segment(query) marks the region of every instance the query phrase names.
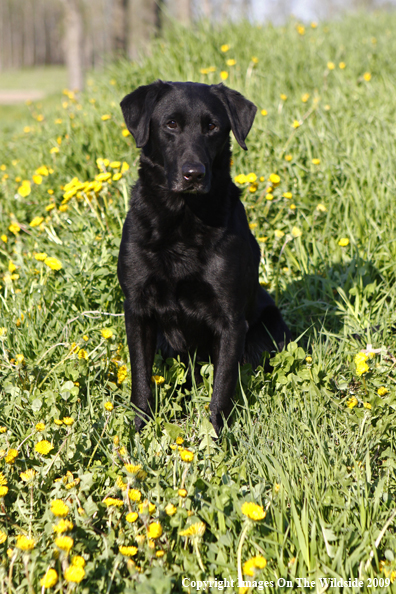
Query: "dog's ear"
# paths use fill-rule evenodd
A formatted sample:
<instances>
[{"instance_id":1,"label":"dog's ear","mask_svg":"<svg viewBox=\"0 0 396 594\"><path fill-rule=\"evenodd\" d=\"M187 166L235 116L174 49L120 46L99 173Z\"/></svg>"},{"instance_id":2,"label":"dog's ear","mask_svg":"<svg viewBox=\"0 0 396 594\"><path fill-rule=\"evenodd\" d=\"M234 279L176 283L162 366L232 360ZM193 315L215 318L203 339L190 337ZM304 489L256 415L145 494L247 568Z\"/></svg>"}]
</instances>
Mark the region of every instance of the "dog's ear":
<instances>
[{"instance_id":1,"label":"dog's ear","mask_svg":"<svg viewBox=\"0 0 396 594\"><path fill-rule=\"evenodd\" d=\"M150 129L150 120L155 106L159 98L169 85L160 80L151 84L138 87L136 90L124 97L120 104L126 125L136 142L136 146L140 148L144 147L148 142Z\"/></svg>"},{"instance_id":2,"label":"dog's ear","mask_svg":"<svg viewBox=\"0 0 396 594\"><path fill-rule=\"evenodd\" d=\"M221 83L211 87L212 92L221 100L227 112L230 122L232 131L239 145L245 150L247 150L245 140L251 128L258 108L250 101L246 99L243 95L236 91L227 87Z\"/></svg>"}]
</instances>

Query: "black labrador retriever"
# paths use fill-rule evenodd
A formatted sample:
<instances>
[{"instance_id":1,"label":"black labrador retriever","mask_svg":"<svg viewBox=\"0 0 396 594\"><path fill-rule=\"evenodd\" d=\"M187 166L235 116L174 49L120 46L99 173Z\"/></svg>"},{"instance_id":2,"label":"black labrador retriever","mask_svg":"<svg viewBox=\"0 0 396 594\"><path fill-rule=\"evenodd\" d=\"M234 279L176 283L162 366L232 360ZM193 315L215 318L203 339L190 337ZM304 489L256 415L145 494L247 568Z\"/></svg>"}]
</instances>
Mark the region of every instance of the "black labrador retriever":
<instances>
[{"instance_id":1,"label":"black labrador retriever","mask_svg":"<svg viewBox=\"0 0 396 594\"><path fill-rule=\"evenodd\" d=\"M210 85L188 82L158 82L139 87L122 100L121 105L126 124L141 151L139 179L132 191L130 206L123 229L118 265L119 282L125 295L125 319L132 373L132 402L139 410L135 419L137 431L141 429L153 412L153 398L151 384L153 359L157 348L167 357L180 355L185 362L195 351L197 360L212 360L214 367L214 387L210 405L211 421L218 435L231 410L240 362L249 362L256 368L263 352L281 349L290 338L290 332L273 300L258 282L260 249L249 228L239 189L232 182L230 174L231 151L229 134L231 130L242 148L247 149L245 141L256 114L256 106L239 93L221 84Z\"/></svg>"}]
</instances>

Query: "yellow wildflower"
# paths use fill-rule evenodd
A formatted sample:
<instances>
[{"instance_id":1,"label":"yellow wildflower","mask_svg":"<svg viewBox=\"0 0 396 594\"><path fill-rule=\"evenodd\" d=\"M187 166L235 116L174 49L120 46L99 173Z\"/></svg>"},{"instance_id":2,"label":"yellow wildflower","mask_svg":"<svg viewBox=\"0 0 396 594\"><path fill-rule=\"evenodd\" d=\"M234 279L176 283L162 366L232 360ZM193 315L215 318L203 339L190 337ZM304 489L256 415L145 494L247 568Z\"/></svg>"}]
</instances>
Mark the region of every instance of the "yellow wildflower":
<instances>
[{"instance_id":1,"label":"yellow wildflower","mask_svg":"<svg viewBox=\"0 0 396 594\"><path fill-rule=\"evenodd\" d=\"M276 229L274 233L274 234L277 239L281 239L285 234L284 232L278 229Z\"/></svg>"},{"instance_id":2,"label":"yellow wildflower","mask_svg":"<svg viewBox=\"0 0 396 594\"><path fill-rule=\"evenodd\" d=\"M278 185L280 182L280 176L276 174L272 173L269 177L269 181L274 185Z\"/></svg>"},{"instance_id":3,"label":"yellow wildflower","mask_svg":"<svg viewBox=\"0 0 396 594\"><path fill-rule=\"evenodd\" d=\"M123 506L123 501L119 499L110 497L106 497L103 502L107 507L112 507L112 506L116 507L120 507Z\"/></svg>"},{"instance_id":4,"label":"yellow wildflower","mask_svg":"<svg viewBox=\"0 0 396 594\"><path fill-rule=\"evenodd\" d=\"M36 444L35 449L36 452L43 455L47 455L53 448L52 444L46 440L42 440Z\"/></svg>"},{"instance_id":5,"label":"yellow wildflower","mask_svg":"<svg viewBox=\"0 0 396 594\"><path fill-rule=\"evenodd\" d=\"M58 581L58 575L55 569L51 568L49 569L48 569L46 573L40 581L40 585L45 589L48 588L52 588Z\"/></svg>"},{"instance_id":6,"label":"yellow wildflower","mask_svg":"<svg viewBox=\"0 0 396 594\"><path fill-rule=\"evenodd\" d=\"M222 80L226 80L228 77L229 76L227 71L221 71L220 74L220 76Z\"/></svg>"},{"instance_id":7,"label":"yellow wildflower","mask_svg":"<svg viewBox=\"0 0 396 594\"><path fill-rule=\"evenodd\" d=\"M155 375L151 377L152 381L152 382L158 385L160 385L164 383L165 382L165 378L163 376L157 375Z\"/></svg>"},{"instance_id":8,"label":"yellow wildflower","mask_svg":"<svg viewBox=\"0 0 396 594\"><path fill-rule=\"evenodd\" d=\"M70 426L74 424L74 419L70 417L64 417L62 420L65 425Z\"/></svg>"},{"instance_id":9,"label":"yellow wildflower","mask_svg":"<svg viewBox=\"0 0 396 594\"><path fill-rule=\"evenodd\" d=\"M349 239L347 238L340 238L339 242L338 240L338 245L342 247L345 247L349 245Z\"/></svg>"},{"instance_id":10,"label":"yellow wildflower","mask_svg":"<svg viewBox=\"0 0 396 594\"><path fill-rule=\"evenodd\" d=\"M261 115L265 116L269 115L268 114L267 110L263 109L261 111Z\"/></svg>"},{"instance_id":11,"label":"yellow wildflower","mask_svg":"<svg viewBox=\"0 0 396 594\"><path fill-rule=\"evenodd\" d=\"M178 490L178 493L180 497L185 498L187 495L187 490L184 488L182 488Z\"/></svg>"},{"instance_id":12,"label":"yellow wildflower","mask_svg":"<svg viewBox=\"0 0 396 594\"><path fill-rule=\"evenodd\" d=\"M367 82L369 82L371 79L371 73L367 72L365 72L363 76L364 80Z\"/></svg>"},{"instance_id":13,"label":"yellow wildflower","mask_svg":"<svg viewBox=\"0 0 396 594\"><path fill-rule=\"evenodd\" d=\"M71 549L73 547L74 541L70 536L60 536L54 540L57 547L64 551L68 553Z\"/></svg>"},{"instance_id":14,"label":"yellow wildflower","mask_svg":"<svg viewBox=\"0 0 396 594\"><path fill-rule=\"evenodd\" d=\"M222 44L220 48L223 53L226 53L230 48L228 44Z\"/></svg>"},{"instance_id":15,"label":"yellow wildflower","mask_svg":"<svg viewBox=\"0 0 396 594\"><path fill-rule=\"evenodd\" d=\"M134 523L138 518L138 513L136 512L131 512L127 514L125 518L128 523Z\"/></svg>"},{"instance_id":16,"label":"yellow wildflower","mask_svg":"<svg viewBox=\"0 0 396 594\"><path fill-rule=\"evenodd\" d=\"M139 513L147 513L152 514L155 512L156 508L155 504L152 503L147 500L144 501L138 505Z\"/></svg>"},{"instance_id":17,"label":"yellow wildflower","mask_svg":"<svg viewBox=\"0 0 396 594\"><path fill-rule=\"evenodd\" d=\"M367 402L363 402L363 407L370 410L372 409L372 405L371 404Z\"/></svg>"},{"instance_id":18,"label":"yellow wildflower","mask_svg":"<svg viewBox=\"0 0 396 594\"><path fill-rule=\"evenodd\" d=\"M7 453L6 457L5 458L5 462L8 464L13 464L19 453L16 449L11 448Z\"/></svg>"},{"instance_id":19,"label":"yellow wildflower","mask_svg":"<svg viewBox=\"0 0 396 594\"><path fill-rule=\"evenodd\" d=\"M79 583L83 580L85 576L85 572L84 568L73 565L70 565L64 572L64 577L67 582L70 583L70 582L75 583Z\"/></svg>"},{"instance_id":20,"label":"yellow wildflower","mask_svg":"<svg viewBox=\"0 0 396 594\"><path fill-rule=\"evenodd\" d=\"M292 229L291 234L296 238L301 236L302 235L302 231L297 227L295 225Z\"/></svg>"},{"instance_id":21,"label":"yellow wildflower","mask_svg":"<svg viewBox=\"0 0 396 594\"><path fill-rule=\"evenodd\" d=\"M327 212L327 209L325 205L321 203L320 203L316 206L316 210L319 212Z\"/></svg>"},{"instance_id":22,"label":"yellow wildflower","mask_svg":"<svg viewBox=\"0 0 396 594\"><path fill-rule=\"evenodd\" d=\"M107 411L111 412L114 408L114 406L110 401L106 401L108 402L105 402L104 407Z\"/></svg>"},{"instance_id":23,"label":"yellow wildflower","mask_svg":"<svg viewBox=\"0 0 396 594\"><path fill-rule=\"evenodd\" d=\"M55 516L60 517L66 517L69 512L70 511L68 505L65 504L62 500L58 499L51 501L51 511Z\"/></svg>"},{"instance_id":24,"label":"yellow wildflower","mask_svg":"<svg viewBox=\"0 0 396 594\"><path fill-rule=\"evenodd\" d=\"M344 62L340 62L339 64L339 68L341 69L345 69L346 65Z\"/></svg>"},{"instance_id":25,"label":"yellow wildflower","mask_svg":"<svg viewBox=\"0 0 396 594\"><path fill-rule=\"evenodd\" d=\"M181 536L190 537L202 537L205 532L206 528L206 526L204 522L196 522L191 525L187 528L179 532L180 537Z\"/></svg>"},{"instance_id":26,"label":"yellow wildflower","mask_svg":"<svg viewBox=\"0 0 396 594\"><path fill-rule=\"evenodd\" d=\"M236 64L236 60L234 59L228 59L227 61L226 59L226 64L229 66L234 66Z\"/></svg>"},{"instance_id":27,"label":"yellow wildflower","mask_svg":"<svg viewBox=\"0 0 396 594\"><path fill-rule=\"evenodd\" d=\"M45 430L45 424L42 422L38 422L40 423L37 423L35 427L38 432L41 432Z\"/></svg>"},{"instance_id":28,"label":"yellow wildflower","mask_svg":"<svg viewBox=\"0 0 396 594\"><path fill-rule=\"evenodd\" d=\"M243 573L246 575L250 576L254 576L256 568L257 569L263 569L266 567L267 563L266 559L260 555L258 556L253 557L244 563L243 568Z\"/></svg>"},{"instance_id":29,"label":"yellow wildflower","mask_svg":"<svg viewBox=\"0 0 396 594\"><path fill-rule=\"evenodd\" d=\"M66 519L62 519L55 525L53 525L53 529L57 534L61 534L68 531L72 530L74 526L72 522Z\"/></svg>"},{"instance_id":30,"label":"yellow wildflower","mask_svg":"<svg viewBox=\"0 0 396 594\"><path fill-rule=\"evenodd\" d=\"M384 396L388 393L388 389L382 386L383 387L379 387L377 391L378 395L382 397L383 396Z\"/></svg>"},{"instance_id":31,"label":"yellow wildflower","mask_svg":"<svg viewBox=\"0 0 396 594\"><path fill-rule=\"evenodd\" d=\"M111 115L109 114L105 114L101 116L101 118L103 121L107 121L107 120L111 119Z\"/></svg>"},{"instance_id":32,"label":"yellow wildflower","mask_svg":"<svg viewBox=\"0 0 396 594\"><path fill-rule=\"evenodd\" d=\"M34 469L29 469L24 472L20 473L20 475L21 479L25 482L29 482L33 480L35 477L37 473Z\"/></svg>"},{"instance_id":33,"label":"yellow wildflower","mask_svg":"<svg viewBox=\"0 0 396 594\"><path fill-rule=\"evenodd\" d=\"M0 544L2 544L6 541L7 537L7 534L4 532L0 531Z\"/></svg>"},{"instance_id":34,"label":"yellow wildflower","mask_svg":"<svg viewBox=\"0 0 396 594\"><path fill-rule=\"evenodd\" d=\"M113 335L113 331L111 329L105 328L106 329L102 329L101 332L102 337L106 339L110 339Z\"/></svg>"},{"instance_id":35,"label":"yellow wildflower","mask_svg":"<svg viewBox=\"0 0 396 594\"><path fill-rule=\"evenodd\" d=\"M140 491L136 489L130 489L128 493L129 498L133 501L140 501L142 495Z\"/></svg>"},{"instance_id":36,"label":"yellow wildflower","mask_svg":"<svg viewBox=\"0 0 396 594\"><path fill-rule=\"evenodd\" d=\"M181 451L180 452L180 456L182 460L182 461L187 462L192 462L192 461L194 458L194 453L189 450L185 449Z\"/></svg>"},{"instance_id":37,"label":"yellow wildflower","mask_svg":"<svg viewBox=\"0 0 396 594\"><path fill-rule=\"evenodd\" d=\"M352 396L352 397L348 399L347 404L348 408L352 409L353 408L356 406L357 406L358 402L357 398L354 396Z\"/></svg>"},{"instance_id":38,"label":"yellow wildflower","mask_svg":"<svg viewBox=\"0 0 396 594\"><path fill-rule=\"evenodd\" d=\"M327 64L327 68L330 70L334 70L335 68L335 64L333 62L329 61Z\"/></svg>"},{"instance_id":39,"label":"yellow wildflower","mask_svg":"<svg viewBox=\"0 0 396 594\"><path fill-rule=\"evenodd\" d=\"M8 228L10 232L16 235L20 232L20 228L19 224L15 223L12 223Z\"/></svg>"},{"instance_id":40,"label":"yellow wildflower","mask_svg":"<svg viewBox=\"0 0 396 594\"><path fill-rule=\"evenodd\" d=\"M162 525L158 522L154 522L149 525L147 533L148 538L152 539L156 539L161 537L163 532Z\"/></svg>"},{"instance_id":41,"label":"yellow wildflower","mask_svg":"<svg viewBox=\"0 0 396 594\"><path fill-rule=\"evenodd\" d=\"M35 540L24 535L19 535L18 534L17 539L16 547L24 551L28 551L32 550L35 546Z\"/></svg>"},{"instance_id":42,"label":"yellow wildflower","mask_svg":"<svg viewBox=\"0 0 396 594\"><path fill-rule=\"evenodd\" d=\"M47 257L43 262L53 270L59 270L62 268L62 264L57 258L53 257Z\"/></svg>"},{"instance_id":43,"label":"yellow wildflower","mask_svg":"<svg viewBox=\"0 0 396 594\"><path fill-rule=\"evenodd\" d=\"M264 519L266 517L266 513L263 507L252 502L244 502L241 508L242 513L251 519L256 521Z\"/></svg>"},{"instance_id":44,"label":"yellow wildflower","mask_svg":"<svg viewBox=\"0 0 396 594\"><path fill-rule=\"evenodd\" d=\"M138 551L138 548L134 546L119 546L119 551L122 555L130 557L136 555Z\"/></svg>"}]
</instances>

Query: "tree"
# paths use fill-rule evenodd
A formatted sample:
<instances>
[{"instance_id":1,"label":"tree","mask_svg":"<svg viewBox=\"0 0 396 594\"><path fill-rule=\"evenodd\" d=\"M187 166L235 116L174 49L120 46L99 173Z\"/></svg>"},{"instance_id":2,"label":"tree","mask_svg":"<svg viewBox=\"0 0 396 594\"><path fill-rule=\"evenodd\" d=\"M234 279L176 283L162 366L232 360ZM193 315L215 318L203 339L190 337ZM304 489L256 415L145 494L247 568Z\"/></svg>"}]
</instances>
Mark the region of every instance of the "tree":
<instances>
[{"instance_id":1,"label":"tree","mask_svg":"<svg viewBox=\"0 0 396 594\"><path fill-rule=\"evenodd\" d=\"M65 59L68 71L68 84L70 89L75 90L83 90L84 86L83 48L83 21L80 0L62 0L64 7L64 45Z\"/></svg>"},{"instance_id":2,"label":"tree","mask_svg":"<svg viewBox=\"0 0 396 594\"><path fill-rule=\"evenodd\" d=\"M152 38L155 34L159 26L159 2L155 0L128 0L127 7L127 54L130 59L135 60L137 59L141 51L147 49Z\"/></svg>"}]
</instances>

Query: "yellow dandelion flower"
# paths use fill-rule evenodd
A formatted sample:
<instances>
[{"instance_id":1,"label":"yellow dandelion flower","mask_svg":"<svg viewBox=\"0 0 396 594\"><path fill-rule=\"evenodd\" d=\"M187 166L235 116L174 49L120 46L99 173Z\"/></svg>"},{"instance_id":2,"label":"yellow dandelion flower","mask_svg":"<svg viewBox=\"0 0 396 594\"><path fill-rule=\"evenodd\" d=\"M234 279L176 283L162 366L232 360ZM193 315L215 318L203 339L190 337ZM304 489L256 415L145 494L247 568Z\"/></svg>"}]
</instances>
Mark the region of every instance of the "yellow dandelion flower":
<instances>
[{"instance_id":1,"label":"yellow dandelion flower","mask_svg":"<svg viewBox=\"0 0 396 594\"><path fill-rule=\"evenodd\" d=\"M77 567L79 566L70 565L64 572L64 576L65 580L69 583L79 583L84 579L85 575L85 571L83 567Z\"/></svg>"},{"instance_id":2,"label":"yellow dandelion flower","mask_svg":"<svg viewBox=\"0 0 396 594\"><path fill-rule=\"evenodd\" d=\"M220 74L220 76L222 80L226 80L227 79L229 75L227 71L221 71Z\"/></svg>"},{"instance_id":3,"label":"yellow dandelion flower","mask_svg":"<svg viewBox=\"0 0 396 594\"><path fill-rule=\"evenodd\" d=\"M12 223L8 228L10 232L16 235L20 232L20 225L16 223Z\"/></svg>"},{"instance_id":4,"label":"yellow dandelion flower","mask_svg":"<svg viewBox=\"0 0 396 594\"><path fill-rule=\"evenodd\" d=\"M382 386L378 388L377 393L381 397L386 395L388 393L388 389L385 387Z\"/></svg>"},{"instance_id":5,"label":"yellow dandelion flower","mask_svg":"<svg viewBox=\"0 0 396 594\"><path fill-rule=\"evenodd\" d=\"M5 476L1 471L0 474L0 486L7 485L8 482L6 477Z\"/></svg>"},{"instance_id":6,"label":"yellow dandelion flower","mask_svg":"<svg viewBox=\"0 0 396 594\"><path fill-rule=\"evenodd\" d=\"M74 419L70 417L64 417L62 420L65 425L70 426L74 424Z\"/></svg>"},{"instance_id":7,"label":"yellow dandelion flower","mask_svg":"<svg viewBox=\"0 0 396 594\"><path fill-rule=\"evenodd\" d=\"M272 173L271 173L269 177L269 181L274 185L278 185L280 182L280 176L276 174Z\"/></svg>"},{"instance_id":8,"label":"yellow dandelion flower","mask_svg":"<svg viewBox=\"0 0 396 594\"><path fill-rule=\"evenodd\" d=\"M340 238L339 242L338 240L338 245L342 247L345 247L349 245L349 239L347 238Z\"/></svg>"},{"instance_id":9,"label":"yellow dandelion flower","mask_svg":"<svg viewBox=\"0 0 396 594\"><path fill-rule=\"evenodd\" d=\"M88 360L88 355L87 351L83 349L79 349L78 354L78 359L83 359Z\"/></svg>"},{"instance_id":10,"label":"yellow dandelion flower","mask_svg":"<svg viewBox=\"0 0 396 594\"><path fill-rule=\"evenodd\" d=\"M34 469L29 469L24 472L20 473L20 477L24 482L28 482L32 481L35 477L37 473Z\"/></svg>"},{"instance_id":11,"label":"yellow dandelion flower","mask_svg":"<svg viewBox=\"0 0 396 594\"><path fill-rule=\"evenodd\" d=\"M229 51L230 47L228 44L222 44L220 48L223 53L225 53Z\"/></svg>"},{"instance_id":12,"label":"yellow dandelion flower","mask_svg":"<svg viewBox=\"0 0 396 594\"><path fill-rule=\"evenodd\" d=\"M187 462L189 463L193 461L194 457L194 453L189 450L185 449L185 450L180 451L180 456L182 460L182 461Z\"/></svg>"},{"instance_id":13,"label":"yellow dandelion flower","mask_svg":"<svg viewBox=\"0 0 396 594\"><path fill-rule=\"evenodd\" d=\"M165 554L166 553L162 550L158 550L157 552L156 550L156 557L158 558L162 558Z\"/></svg>"},{"instance_id":14,"label":"yellow dandelion flower","mask_svg":"<svg viewBox=\"0 0 396 594\"><path fill-rule=\"evenodd\" d=\"M133 501L137 501L137 502L141 500L142 495L140 491L136 489L130 489L128 493L129 498Z\"/></svg>"},{"instance_id":15,"label":"yellow dandelion flower","mask_svg":"<svg viewBox=\"0 0 396 594\"><path fill-rule=\"evenodd\" d=\"M182 488L178 490L178 495L183 498L185 498L187 495L187 490L184 488Z\"/></svg>"},{"instance_id":16,"label":"yellow dandelion flower","mask_svg":"<svg viewBox=\"0 0 396 594\"><path fill-rule=\"evenodd\" d=\"M55 539L55 543L57 547L66 552L69 553L69 552L73 546L74 542L73 538L69 536L60 536Z\"/></svg>"},{"instance_id":17,"label":"yellow dandelion flower","mask_svg":"<svg viewBox=\"0 0 396 594\"><path fill-rule=\"evenodd\" d=\"M302 102L306 103L308 100L310 96L310 94L308 93L304 93L301 98Z\"/></svg>"},{"instance_id":18,"label":"yellow dandelion flower","mask_svg":"<svg viewBox=\"0 0 396 594\"><path fill-rule=\"evenodd\" d=\"M261 111L261 115L266 116L268 115L268 113L266 109L262 109Z\"/></svg>"},{"instance_id":19,"label":"yellow dandelion flower","mask_svg":"<svg viewBox=\"0 0 396 594\"><path fill-rule=\"evenodd\" d=\"M51 512L57 517L66 517L69 512L70 511L68 505L63 502L62 500L58 499L51 501Z\"/></svg>"},{"instance_id":20,"label":"yellow dandelion flower","mask_svg":"<svg viewBox=\"0 0 396 594\"><path fill-rule=\"evenodd\" d=\"M4 234L2 234L0 238L4 243L7 243L8 241L8 237Z\"/></svg>"},{"instance_id":21,"label":"yellow dandelion flower","mask_svg":"<svg viewBox=\"0 0 396 594\"><path fill-rule=\"evenodd\" d=\"M296 128L300 127L302 123L300 121L296 120L294 120L292 126L292 127L296 129Z\"/></svg>"},{"instance_id":22,"label":"yellow dandelion flower","mask_svg":"<svg viewBox=\"0 0 396 594\"><path fill-rule=\"evenodd\" d=\"M346 64L344 62L340 62L339 64L339 68L343 70L344 69L346 68Z\"/></svg>"},{"instance_id":23,"label":"yellow dandelion flower","mask_svg":"<svg viewBox=\"0 0 396 594\"><path fill-rule=\"evenodd\" d=\"M138 518L138 513L136 512L131 512L127 514L125 518L128 523L134 523Z\"/></svg>"},{"instance_id":24,"label":"yellow dandelion flower","mask_svg":"<svg viewBox=\"0 0 396 594\"><path fill-rule=\"evenodd\" d=\"M157 375L153 375L151 379L154 384L160 385L164 383L165 382L165 378L163 376Z\"/></svg>"},{"instance_id":25,"label":"yellow dandelion flower","mask_svg":"<svg viewBox=\"0 0 396 594\"><path fill-rule=\"evenodd\" d=\"M35 540L24 535L18 535L17 538L16 547L21 550L24 551L28 551L32 550L35 546Z\"/></svg>"},{"instance_id":26,"label":"yellow dandelion flower","mask_svg":"<svg viewBox=\"0 0 396 594\"><path fill-rule=\"evenodd\" d=\"M122 135L122 136L126 137L130 135L130 134L129 130L125 128L126 129L123 129L121 133Z\"/></svg>"},{"instance_id":27,"label":"yellow dandelion flower","mask_svg":"<svg viewBox=\"0 0 396 594\"><path fill-rule=\"evenodd\" d=\"M252 502L244 502L241 508L242 513L251 519L256 521L264 519L266 517L266 513L263 507Z\"/></svg>"},{"instance_id":28,"label":"yellow dandelion flower","mask_svg":"<svg viewBox=\"0 0 396 594\"><path fill-rule=\"evenodd\" d=\"M179 532L180 537L181 536L190 537L202 537L205 532L206 528L206 524L203 522L197 522L192 524L187 528Z\"/></svg>"},{"instance_id":29,"label":"yellow dandelion flower","mask_svg":"<svg viewBox=\"0 0 396 594\"><path fill-rule=\"evenodd\" d=\"M250 576L254 576L256 569L263 569L266 567L267 563L266 559L263 557L259 555L252 558L245 562L243 566L243 573L246 575Z\"/></svg>"},{"instance_id":30,"label":"yellow dandelion flower","mask_svg":"<svg viewBox=\"0 0 396 594\"><path fill-rule=\"evenodd\" d=\"M76 567L85 567L86 563L85 559L81 556L79 555L75 555L72 559L72 565Z\"/></svg>"},{"instance_id":31,"label":"yellow dandelion flower","mask_svg":"<svg viewBox=\"0 0 396 594\"><path fill-rule=\"evenodd\" d=\"M371 404L367 402L363 402L363 407L370 410L372 409L372 405Z\"/></svg>"},{"instance_id":32,"label":"yellow dandelion flower","mask_svg":"<svg viewBox=\"0 0 396 594\"><path fill-rule=\"evenodd\" d=\"M51 588L57 584L58 580L58 575L55 569L51 568L49 569L48 569L46 573L40 581L40 584L44 589Z\"/></svg>"},{"instance_id":33,"label":"yellow dandelion flower","mask_svg":"<svg viewBox=\"0 0 396 594\"><path fill-rule=\"evenodd\" d=\"M327 208L324 204L320 203L316 206L316 210L319 212L327 212Z\"/></svg>"},{"instance_id":34,"label":"yellow dandelion flower","mask_svg":"<svg viewBox=\"0 0 396 594\"><path fill-rule=\"evenodd\" d=\"M357 398L354 396L352 396L352 397L348 399L347 404L348 408L353 409L356 405L357 407L358 402Z\"/></svg>"},{"instance_id":35,"label":"yellow dandelion flower","mask_svg":"<svg viewBox=\"0 0 396 594\"><path fill-rule=\"evenodd\" d=\"M138 505L139 513L147 513L152 514L155 512L156 508L155 504L152 503L147 500L146 500Z\"/></svg>"},{"instance_id":36,"label":"yellow dandelion flower","mask_svg":"<svg viewBox=\"0 0 396 594\"><path fill-rule=\"evenodd\" d=\"M286 101L287 99L287 95L283 93L281 95L280 93L280 98L282 101Z\"/></svg>"},{"instance_id":37,"label":"yellow dandelion flower","mask_svg":"<svg viewBox=\"0 0 396 594\"><path fill-rule=\"evenodd\" d=\"M55 154L60 152L59 149L59 147L55 146L51 148L50 151L51 154Z\"/></svg>"},{"instance_id":38,"label":"yellow dandelion flower","mask_svg":"<svg viewBox=\"0 0 396 594\"><path fill-rule=\"evenodd\" d=\"M41 422L37 423L35 427L38 432L40 432L44 431L46 426L45 427L45 423Z\"/></svg>"},{"instance_id":39,"label":"yellow dandelion flower","mask_svg":"<svg viewBox=\"0 0 396 594\"><path fill-rule=\"evenodd\" d=\"M147 532L147 537L150 539L156 539L161 537L163 533L162 525L158 522L154 522L149 525Z\"/></svg>"},{"instance_id":40,"label":"yellow dandelion flower","mask_svg":"<svg viewBox=\"0 0 396 594\"><path fill-rule=\"evenodd\" d=\"M227 61L226 59L226 64L229 66L234 66L236 64L236 60L234 59L228 59Z\"/></svg>"},{"instance_id":41,"label":"yellow dandelion flower","mask_svg":"<svg viewBox=\"0 0 396 594\"><path fill-rule=\"evenodd\" d=\"M68 531L72 530L74 526L72 522L66 519L62 519L55 525L53 525L53 531L57 533L57 534L61 534Z\"/></svg>"},{"instance_id":42,"label":"yellow dandelion flower","mask_svg":"<svg viewBox=\"0 0 396 594\"><path fill-rule=\"evenodd\" d=\"M172 503L168 503L166 507L165 506L165 511L167 515L172 516L176 513L177 509Z\"/></svg>"},{"instance_id":43,"label":"yellow dandelion flower","mask_svg":"<svg viewBox=\"0 0 396 594\"><path fill-rule=\"evenodd\" d=\"M109 114L105 114L101 116L101 120L104 121L110 120L111 119L111 115Z\"/></svg>"},{"instance_id":44,"label":"yellow dandelion flower","mask_svg":"<svg viewBox=\"0 0 396 594\"><path fill-rule=\"evenodd\" d=\"M134 546L119 546L119 551L122 555L130 557L136 555L138 551L138 548Z\"/></svg>"},{"instance_id":45,"label":"yellow dandelion flower","mask_svg":"<svg viewBox=\"0 0 396 594\"><path fill-rule=\"evenodd\" d=\"M47 257L44 261L45 264L50 268L57 271L61 269L62 268L62 264L57 258L53 257Z\"/></svg>"},{"instance_id":46,"label":"yellow dandelion flower","mask_svg":"<svg viewBox=\"0 0 396 594\"><path fill-rule=\"evenodd\" d=\"M285 156L285 160L288 162L292 161L292 157L293 159L292 155L288 154L286 155Z\"/></svg>"},{"instance_id":47,"label":"yellow dandelion flower","mask_svg":"<svg viewBox=\"0 0 396 594\"><path fill-rule=\"evenodd\" d=\"M275 237L278 239L280 239L284 237L285 233L282 231L278 229L276 229L274 233Z\"/></svg>"},{"instance_id":48,"label":"yellow dandelion flower","mask_svg":"<svg viewBox=\"0 0 396 594\"><path fill-rule=\"evenodd\" d=\"M365 72L363 76L364 80L367 82L369 82L370 81L372 76L371 73L367 72Z\"/></svg>"},{"instance_id":49,"label":"yellow dandelion flower","mask_svg":"<svg viewBox=\"0 0 396 594\"><path fill-rule=\"evenodd\" d=\"M110 497L106 497L103 502L106 506L107 507L119 507L123 506L123 501L119 499Z\"/></svg>"},{"instance_id":50,"label":"yellow dandelion flower","mask_svg":"<svg viewBox=\"0 0 396 594\"><path fill-rule=\"evenodd\" d=\"M335 64L333 62L329 61L327 64L327 68L330 70L334 70L335 68Z\"/></svg>"},{"instance_id":51,"label":"yellow dandelion flower","mask_svg":"<svg viewBox=\"0 0 396 594\"><path fill-rule=\"evenodd\" d=\"M7 534L5 532L1 531L0 532L0 544L2 544L6 541L7 537Z\"/></svg>"},{"instance_id":52,"label":"yellow dandelion flower","mask_svg":"<svg viewBox=\"0 0 396 594\"><path fill-rule=\"evenodd\" d=\"M257 178L257 175L254 173L249 173L246 177L246 181L250 183L252 183L256 182Z\"/></svg>"},{"instance_id":53,"label":"yellow dandelion flower","mask_svg":"<svg viewBox=\"0 0 396 594\"><path fill-rule=\"evenodd\" d=\"M293 195L291 192L285 192L284 194L283 192L283 197L287 199L292 199Z\"/></svg>"},{"instance_id":54,"label":"yellow dandelion flower","mask_svg":"<svg viewBox=\"0 0 396 594\"><path fill-rule=\"evenodd\" d=\"M10 448L12 449L9 449L5 458L5 462L8 464L13 464L19 453L16 449Z\"/></svg>"},{"instance_id":55,"label":"yellow dandelion flower","mask_svg":"<svg viewBox=\"0 0 396 594\"><path fill-rule=\"evenodd\" d=\"M123 163L121 169L122 172L124 172L128 171L130 167L129 167L128 163L124 162Z\"/></svg>"},{"instance_id":56,"label":"yellow dandelion flower","mask_svg":"<svg viewBox=\"0 0 396 594\"><path fill-rule=\"evenodd\" d=\"M137 474L142 469L142 465L140 464L136 465L130 464L125 464L124 467L128 473L133 474Z\"/></svg>"},{"instance_id":57,"label":"yellow dandelion flower","mask_svg":"<svg viewBox=\"0 0 396 594\"><path fill-rule=\"evenodd\" d=\"M107 411L111 412L114 408L114 405L109 401L108 401L104 403L104 407Z\"/></svg>"},{"instance_id":58,"label":"yellow dandelion flower","mask_svg":"<svg viewBox=\"0 0 396 594\"><path fill-rule=\"evenodd\" d=\"M102 329L101 332L102 337L106 339L110 339L113 335L113 331L111 329L105 328L106 329Z\"/></svg>"},{"instance_id":59,"label":"yellow dandelion flower","mask_svg":"<svg viewBox=\"0 0 396 594\"><path fill-rule=\"evenodd\" d=\"M52 444L46 440L42 440L36 444L35 449L36 452L43 455L47 455L53 448Z\"/></svg>"},{"instance_id":60,"label":"yellow dandelion flower","mask_svg":"<svg viewBox=\"0 0 396 594\"><path fill-rule=\"evenodd\" d=\"M9 490L7 486L0 486L0 498L5 497L3 496L7 495L8 491Z\"/></svg>"},{"instance_id":61,"label":"yellow dandelion flower","mask_svg":"<svg viewBox=\"0 0 396 594\"><path fill-rule=\"evenodd\" d=\"M292 236L296 238L301 236L302 235L302 231L298 227L294 226L291 231Z\"/></svg>"}]
</instances>

